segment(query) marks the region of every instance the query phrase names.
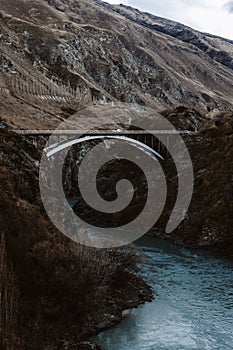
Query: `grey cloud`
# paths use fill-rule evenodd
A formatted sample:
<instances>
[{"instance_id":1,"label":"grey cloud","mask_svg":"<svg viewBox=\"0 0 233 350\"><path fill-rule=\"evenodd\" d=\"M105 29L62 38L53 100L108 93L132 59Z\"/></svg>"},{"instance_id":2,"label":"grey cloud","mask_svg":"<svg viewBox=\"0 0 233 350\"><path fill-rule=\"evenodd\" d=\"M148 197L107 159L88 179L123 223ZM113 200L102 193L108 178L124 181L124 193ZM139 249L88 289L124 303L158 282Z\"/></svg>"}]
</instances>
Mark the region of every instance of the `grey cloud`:
<instances>
[{"instance_id":1,"label":"grey cloud","mask_svg":"<svg viewBox=\"0 0 233 350\"><path fill-rule=\"evenodd\" d=\"M233 0L214 1L208 0L104 0L111 2L121 2L144 11L152 13L158 16L168 18L187 25L195 29L231 39L232 41L232 28L233 6ZM220 28L218 19L221 15L223 20Z\"/></svg>"},{"instance_id":2,"label":"grey cloud","mask_svg":"<svg viewBox=\"0 0 233 350\"><path fill-rule=\"evenodd\" d=\"M189 7L192 2L191 0L182 0L178 1L174 0L165 0L167 1L161 0L157 1L153 0L130 0L126 2L131 6L151 13L153 13L159 16L170 17L170 18L174 17L174 13L181 13L182 10L184 10L184 7ZM200 0L196 0L193 2L197 2Z\"/></svg>"},{"instance_id":3,"label":"grey cloud","mask_svg":"<svg viewBox=\"0 0 233 350\"><path fill-rule=\"evenodd\" d=\"M122 2L134 7L140 9L140 10L149 12L154 14L160 16L180 21L182 22L183 14L187 13L190 8L196 7L209 8L208 1L204 0L165 0L167 1L161 0L128 0Z\"/></svg>"},{"instance_id":4,"label":"grey cloud","mask_svg":"<svg viewBox=\"0 0 233 350\"><path fill-rule=\"evenodd\" d=\"M229 13L233 14L233 1L227 1L229 2L225 3L224 7L229 11Z\"/></svg>"}]
</instances>

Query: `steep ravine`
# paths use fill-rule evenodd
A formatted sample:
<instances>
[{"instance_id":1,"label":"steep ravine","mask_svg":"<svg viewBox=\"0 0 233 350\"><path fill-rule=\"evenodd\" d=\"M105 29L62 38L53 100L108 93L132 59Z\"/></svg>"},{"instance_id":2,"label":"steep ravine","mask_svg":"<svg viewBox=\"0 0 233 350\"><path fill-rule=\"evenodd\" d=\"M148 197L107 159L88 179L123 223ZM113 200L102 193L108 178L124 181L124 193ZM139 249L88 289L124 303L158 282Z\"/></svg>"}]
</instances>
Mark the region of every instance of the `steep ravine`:
<instances>
[{"instance_id":1,"label":"steep ravine","mask_svg":"<svg viewBox=\"0 0 233 350\"><path fill-rule=\"evenodd\" d=\"M67 343L71 348L78 342L122 320L122 310L130 308L151 299L151 290L137 274L137 256L133 250L127 250L105 253L86 249L74 245L58 233L48 219L42 207L38 187L38 164L31 160L40 160L41 152L46 140L40 137L36 145L31 137L17 136L2 124L0 139L1 145L1 248L2 255L1 272L2 289L1 312L4 313L7 305L11 308L7 310L8 318L2 316L1 331L2 347L8 349L24 349L30 342L30 350L38 350L38 341L41 347L46 345L48 349L65 349ZM232 221L231 217L232 207L232 138L233 122L232 113L223 113L206 116L194 110L190 110L184 107L180 107L172 111L163 112L165 116L179 128L199 126L199 134L185 139L193 160L195 176L195 186L193 199L186 219L171 236L163 235L163 228L169 214L176 195L176 178L168 157L165 168L169 179L169 196L171 203L165 210L159 223L151 233L193 249L202 248L213 249L232 256ZM142 185L137 188L137 182L141 183L142 175L133 169L133 178L131 173L131 179L136 187L141 206L144 198ZM102 191L111 199L111 191L117 178L115 177L112 184L101 183ZM135 214L139 208L137 204L124 215L126 219ZM124 175L127 168L123 163L119 179ZM112 168L106 170L116 172L114 163ZM90 217L89 212L84 210L83 214ZM71 197L72 193L68 185L67 190ZM101 267L97 275L97 267ZM119 223L123 217L118 217Z\"/></svg>"},{"instance_id":2,"label":"steep ravine","mask_svg":"<svg viewBox=\"0 0 233 350\"><path fill-rule=\"evenodd\" d=\"M177 172L171 155L167 154L165 160L161 164L166 175L168 188L167 203L159 220L150 233L153 235L172 240L177 243L192 249L202 248L214 250L233 256L233 234L232 230L233 194L233 184L232 180L233 166L232 162L233 152L233 112L218 112L202 113L196 110L180 106L173 110L164 111L163 114L177 129L193 131L197 130L197 134L182 136L191 155L194 173L194 187L192 199L186 218L172 234L165 234L165 229L176 200L178 188ZM66 186L67 195L78 197L74 210L85 220L102 227L109 227L123 225L137 217L145 205L147 197L147 186L145 177L141 169L131 163L120 161L116 162L112 161L100 170L97 180L98 190L105 199L114 200L116 195L115 188L117 182L121 179L126 178L132 182L135 190L134 198L126 210L113 215L91 210L82 199L78 187L78 175L76 170L72 171L72 188ZM77 153L73 159L73 170L78 161ZM87 149L94 146L87 144Z\"/></svg>"}]
</instances>

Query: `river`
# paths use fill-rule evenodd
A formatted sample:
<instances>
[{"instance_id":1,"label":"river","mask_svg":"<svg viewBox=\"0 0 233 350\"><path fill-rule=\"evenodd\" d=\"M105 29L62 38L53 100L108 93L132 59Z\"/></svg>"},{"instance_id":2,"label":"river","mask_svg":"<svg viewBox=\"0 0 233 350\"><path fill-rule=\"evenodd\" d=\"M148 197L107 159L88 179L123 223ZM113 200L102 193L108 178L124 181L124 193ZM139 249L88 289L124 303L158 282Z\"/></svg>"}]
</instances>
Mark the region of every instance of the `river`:
<instances>
[{"instance_id":1,"label":"river","mask_svg":"<svg viewBox=\"0 0 233 350\"><path fill-rule=\"evenodd\" d=\"M224 258L208 252L193 252L164 241L151 238L140 240L139 244L145 255L142 267L143 276L154 289L156 296L153 302L144 305L133 311L130 317L126 318L114 328L101 333L91 341L102 346L107 350L233 350L233 262Z\"/></svg>"}]
</instances>

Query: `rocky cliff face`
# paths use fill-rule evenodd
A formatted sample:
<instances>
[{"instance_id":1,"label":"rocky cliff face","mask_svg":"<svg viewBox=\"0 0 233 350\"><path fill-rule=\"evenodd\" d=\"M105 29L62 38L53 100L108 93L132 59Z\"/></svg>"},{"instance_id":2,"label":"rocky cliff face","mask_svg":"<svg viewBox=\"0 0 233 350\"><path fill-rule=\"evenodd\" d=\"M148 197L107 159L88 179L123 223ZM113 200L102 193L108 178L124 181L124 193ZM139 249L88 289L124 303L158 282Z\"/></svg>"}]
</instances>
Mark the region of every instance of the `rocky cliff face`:
<instances>
[{"instance_id":1,"label":"rocky cliff face","mask_svg":"<svg viewBox=\"0 0 233 350\"><path fill-rule=\"evenodd\" d=\"M182 104L200 108L213 107L220 108L231 107L233 103L233 72L232 67L233 45L231 41L200 33L177 23L156 17L125 6L113 6L100 1L85 0L77 1L49 0L23 1L1 0L0 21L0 57L1 91L0 102L2 119L17 127L51 127L83 105L92 102L119 101L134 102L161 110L167 107Z\"/></svg>"},{"instance_id":2,"label":"rocky cliff face","mask_svg":"<svg viewBox=\"0 0 233 350\"><path fill-rule=\"evenodd\" d=\"M233 153L233 114L229 112L224 113L217 113L207 122L202 126L198 135L185 137L186 144L189 150L193 164L195 181L192 201L186 218L182 224L172 233L164 236L163 229L171 212L172 204L176 198L177 192L177 181L176 174L172 173L172 160L168 160L166 166L169 182L169 202L171 206L165 209L158 231L153 234L171 239L176 242L190 248L202 248L215 250L233 257L233 233L232 228L233 196L233 165L232 161ZM180 108L168 113L167 117L175 123L175 120L179 120L179 124L183 118L184 113Z\"/></svg>"}]
</instances>

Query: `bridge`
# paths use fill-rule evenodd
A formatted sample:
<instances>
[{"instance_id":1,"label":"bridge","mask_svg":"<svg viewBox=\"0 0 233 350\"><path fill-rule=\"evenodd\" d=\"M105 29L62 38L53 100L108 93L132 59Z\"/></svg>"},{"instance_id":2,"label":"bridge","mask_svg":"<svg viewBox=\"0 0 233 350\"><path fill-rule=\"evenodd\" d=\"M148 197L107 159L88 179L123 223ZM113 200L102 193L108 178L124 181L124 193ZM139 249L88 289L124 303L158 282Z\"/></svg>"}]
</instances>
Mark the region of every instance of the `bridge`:
<instances>
[{"instance_id":1,"label":"bridge","mask_svg":"<svg viewBox=\"0 0 233 350\"><path fill-rule=\"evenodd\" d=\"M174 135L180 134L187 135L195 135L198 133L185 130L125 130L117 129L115 130L15 130L15 133L26 136L32 136L36 143L36 138L41 136L48 137L52 135L52 141L45 149L48 158L65 149L74 145L96 140L108 140L110 139L123 140L133 144L145 152L155 156L162 160L168 157L168 149L174 139ZM162 135L163 142L156 137L156 135Z\"/></svg>"}]
</instances>

